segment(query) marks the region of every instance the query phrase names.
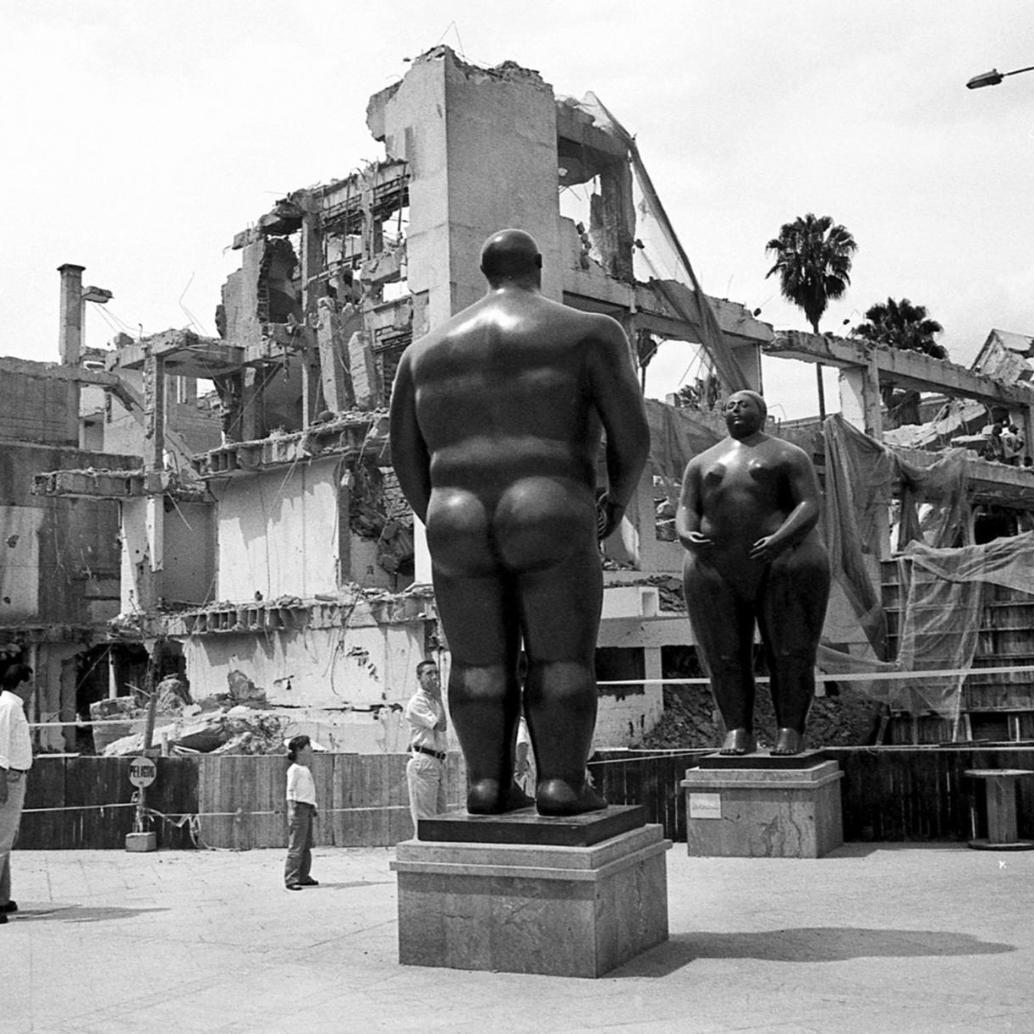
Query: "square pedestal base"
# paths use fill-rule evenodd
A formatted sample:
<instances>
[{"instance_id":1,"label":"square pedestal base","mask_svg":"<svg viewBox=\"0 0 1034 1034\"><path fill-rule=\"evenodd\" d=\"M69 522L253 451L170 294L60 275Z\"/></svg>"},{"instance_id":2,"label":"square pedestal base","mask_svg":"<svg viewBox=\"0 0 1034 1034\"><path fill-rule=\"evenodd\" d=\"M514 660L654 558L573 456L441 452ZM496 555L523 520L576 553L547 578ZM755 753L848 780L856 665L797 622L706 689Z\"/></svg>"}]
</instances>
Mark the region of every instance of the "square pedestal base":
<instances>
[{"instance_id":1,"label":"square pedestal base","mask_svg":"<svg viewBox=\"0 0 1034 1034\"><path fill-rule=\"evenodd\" d=\"M448 843L411 840L399 844L392 868L398 875L399 960L402 964L585 977L598 977L669 937L665 853L671 846L659 825L645 825L586 847L534 846L500 843Z\"/></svg>"},{"instance_id":2,"label":"square pedestal base","mask_svg":"<svg viewBox=\"0 0 1034 1034\"><path fill-rule=\"evenodd\" d=\"M157 851L156 832L150 831L151 832L130 833L126 835L125 844L126 851L131 852L150 852Z\"/></svg>"},{"instance_id":3,"label":"square pedestal base","mask_svg":"<svg viewBox=\"0 0 1034 1034\"><path fill-rule=\"evenodd\" d=\"M804 768L696 768L687 770L682 786L686 793L688 853L693 856L820 858L843 843L840 781L843 776L836 761L826 761Z\"/></svg>"}]
</instances>

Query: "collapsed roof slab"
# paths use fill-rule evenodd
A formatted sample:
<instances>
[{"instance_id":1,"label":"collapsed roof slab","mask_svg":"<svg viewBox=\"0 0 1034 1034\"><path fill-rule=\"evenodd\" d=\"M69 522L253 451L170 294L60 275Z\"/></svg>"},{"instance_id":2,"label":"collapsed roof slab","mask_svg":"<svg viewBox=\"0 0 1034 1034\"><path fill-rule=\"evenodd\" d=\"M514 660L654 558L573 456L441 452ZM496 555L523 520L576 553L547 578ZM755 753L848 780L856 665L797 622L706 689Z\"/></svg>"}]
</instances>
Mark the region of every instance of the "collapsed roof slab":
<instances>
[{"instance_id":1,"label":"collapsed roof slab","mask_svg":"<svg viewBox=\"0 0 1034 1034\"><path fill-rule=\"evenodd\" d=\"M143 369L149 355L164 360L164 372L168 375L209 379L239 370L244 358L244 350L221 339L202 337L189 330L169 330L119 347L116 367L133 370Z\"/></svg>"},{"instance_id":2,"label":"collapsed roof slab","mask_svg":"<svg viewBox=\"0 0 1034 1034\"><path fill-rule=\"evenodd\" d=\"M1004 505L1012 508L1034 511L1034 475L1029 468L1008 466L1000 463L974 457L966 460L967 493L971 503ZM939 459L941 455L924 450L894 446L894 453L917 467L927 467Z\"/></svg>"},{"instance_id":3,"label":"collapsed roof slab","mask_svg":"<svg viewBox=\"0 0 1034 1034\"><path fill-rule=\"evenodd\" d=\"M305 430L290 434L281 434L251 441L229 443L196 458L194 462L199 475L206 479L238 476L333 455L352 461L364 455L381 459L386 455L388 444L386 414L382 413L347 413L323 424L313 424Z\"/></svg>"},{"instance_id":4,"label":"collapsed roof slab","mask_svg":"<svg viewBox=\"0 0 1034 1034\"><path fill-rule=\"evenodd\" d=\"M205 486L195 481L184 481L175 471L134 469L130 470L88 468L82 470L66 469L41 473L33 475L32 495L59 496L69 498L93 498L117 500L127 498L166 495L182 501L212 502Z\"/></svg>"}]
</instances>

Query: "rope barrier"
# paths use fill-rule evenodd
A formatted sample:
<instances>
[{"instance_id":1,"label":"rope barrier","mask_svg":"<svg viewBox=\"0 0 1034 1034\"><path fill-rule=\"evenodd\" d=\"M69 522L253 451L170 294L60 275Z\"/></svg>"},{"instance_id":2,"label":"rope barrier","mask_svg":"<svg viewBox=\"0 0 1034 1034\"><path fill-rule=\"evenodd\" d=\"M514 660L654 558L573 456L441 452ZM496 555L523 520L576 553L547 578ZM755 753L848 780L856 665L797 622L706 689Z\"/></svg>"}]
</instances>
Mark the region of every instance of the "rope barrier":
<instances>
[{"instance_id":1,"label":"rope barrier","mask_svg":"<svg viewBox=\"0 0 1034 1034\"><path fill-rule=\"evenodd\" d=\"M815 681L832 682L892 681L894 680L957 676L962 675L1024 673L1034 672L1034 665L1019 665L1015 666L981 667L885 672L856 672L837 674L815 673ZM598 686L647 685L661 684L670 685L710 685L709 678L690 678L684 679L664 678L638 679L603 681L596 682ZM759 683L766 683L770 681L770 676L758 676L755 680Z\"/></svg>"}]
</instances>

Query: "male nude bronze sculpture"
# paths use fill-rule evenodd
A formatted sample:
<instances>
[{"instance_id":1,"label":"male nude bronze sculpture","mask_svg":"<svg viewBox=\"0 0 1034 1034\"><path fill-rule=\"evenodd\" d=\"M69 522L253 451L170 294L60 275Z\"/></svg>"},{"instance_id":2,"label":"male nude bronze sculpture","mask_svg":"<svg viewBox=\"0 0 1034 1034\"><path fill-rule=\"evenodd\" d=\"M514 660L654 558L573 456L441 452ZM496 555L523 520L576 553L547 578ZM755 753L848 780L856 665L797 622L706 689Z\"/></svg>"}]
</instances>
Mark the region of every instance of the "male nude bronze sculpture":
<instances>
[{"instance_id":1,"label":"male nude bronze sculpture","mask_svg":"<svg viewBox=\"0 0 1034 1034\"><path fill-rule=\"evenodd\" d=\"M468 769L467 811L476 814L501 813L531 804L513 781L515 740L523 693L517 664L522 646L527 656L523 704L538 768L535 801L540 815L572 815L607 807L585 776L597 711L594 657L602 600L602 573L598 542L616 527L636 487L648 453L649 431L625 333L611 317L580 312L541 296L541 257L534 239L513 228L493 234L482 247L481 268L490 285L484 297L405 350L391 392L391 457L403 492L426 529L437 605L451 653L447 700ZM606 432L607 494L596 504L601 428Z\"/></svg>"},{"instance_id":2,"label":"male nude bronze sculpture","mask_svg":"<svg viewBox=\"0 0 1034 1034\"><path fill-rule=\"evenodd\" d=\"M762 397L754 391L738 391L724 405L728 437L692 459L686 467L676 519L678 538L687 551L684 561L684 592L693 630L704 659L726 731L721 754L741 755L755 752L753 646L755 621L759 629L770 676L777 731L772 755L796 755L803 750L806 718L814 693L814 666L829 593L829 560L816 528L821 508L819 484L811 460L799 447L762 432L768 409Z\"/></svg>"}]
</instances>

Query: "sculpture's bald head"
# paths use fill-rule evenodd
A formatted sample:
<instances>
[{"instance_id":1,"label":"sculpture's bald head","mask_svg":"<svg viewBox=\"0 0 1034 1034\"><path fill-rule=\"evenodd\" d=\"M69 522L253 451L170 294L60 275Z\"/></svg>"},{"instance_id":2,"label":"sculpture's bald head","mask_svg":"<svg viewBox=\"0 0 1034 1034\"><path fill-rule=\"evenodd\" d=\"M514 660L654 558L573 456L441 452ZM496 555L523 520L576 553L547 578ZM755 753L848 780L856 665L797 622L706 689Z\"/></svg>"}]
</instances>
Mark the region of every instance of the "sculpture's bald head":
<instances>
[{"instance_id":1,"label":"sculpture's bald head","mask_svg":"<svg viewBox=\"0 0 1034 1034\"><path fill-rule=\"evenodd\" d=\"M767 414L767 406L763 397L753 390L745 389L732 393L728 398L724 407L725 422L731 436L741 440L763 430Z\"/></svg>"},{"instance_id":2,"label":"sculpture's bald head","mask_svg":"<svg viewBox=\"0 0 1034 1034\"><path fill-rule=\"evenodd\" d=\"M763 419L767 417L767 404L761 394L750 389L742 389L730 395L728 401L731 401L736 398L745 396L751 398L756 404L759 409Z\"/></svg>"},{"instance_id":3,"label":"sculpture's bald head","mask_svg":"<svg viewBox=\"0 0 1034 1034\"><path fill-rule=\"evenodd\" d=\"M482 247L480 268L493 287L504 279L525 280L538 284L542 265L542 258L535 240L526 232L516 229L504 229L489 237Z\"/></svg>"}]
</instances>

